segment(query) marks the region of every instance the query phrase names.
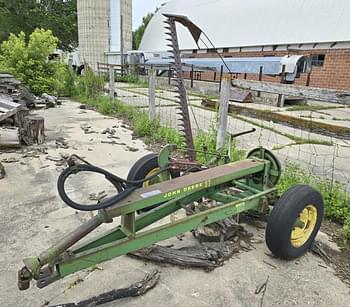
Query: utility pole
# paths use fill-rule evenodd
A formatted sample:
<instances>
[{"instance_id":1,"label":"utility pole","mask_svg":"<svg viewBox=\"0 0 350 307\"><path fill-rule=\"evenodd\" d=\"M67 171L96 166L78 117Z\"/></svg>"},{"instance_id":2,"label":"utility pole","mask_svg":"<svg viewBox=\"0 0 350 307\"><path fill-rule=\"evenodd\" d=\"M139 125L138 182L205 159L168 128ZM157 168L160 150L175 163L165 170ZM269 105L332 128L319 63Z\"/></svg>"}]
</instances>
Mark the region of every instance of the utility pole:
<instances>
[{"instance_id":1,"label":"utility pole","mask_svg":"<svg viewBox=\"0 0 350 307\"><path fill-rule=\"evenodd\" d=\"M121 64L121 74L124 75L124 32L124 10L123 0L120 0L120 46Z\"/></svg>"}]
</instances>

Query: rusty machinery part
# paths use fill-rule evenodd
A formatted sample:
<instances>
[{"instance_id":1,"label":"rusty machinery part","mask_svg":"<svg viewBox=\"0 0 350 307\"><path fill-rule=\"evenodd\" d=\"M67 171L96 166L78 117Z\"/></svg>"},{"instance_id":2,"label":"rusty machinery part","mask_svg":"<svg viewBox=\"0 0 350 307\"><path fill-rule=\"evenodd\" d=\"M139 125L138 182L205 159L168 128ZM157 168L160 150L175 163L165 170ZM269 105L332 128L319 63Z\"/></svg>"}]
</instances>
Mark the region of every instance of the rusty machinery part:
<instances>
[{"instance_id":1,"label":"rusty machinery part","mask_svg":"<svg viewBox=\"0 0 350 307\"><path fill-rule=\"evenodd\" d=\"M179 99L180 106L177 109L180 123L179 124L180 128L179 130L183 133L186 143L188 151L187 154L190 161L196 161L196 154L194 150L194 146L192 129L188 106L187 95L186 89L184 83L180 52L178 40L177 36L176 23L176 17L168 15L164 15L166 18L165 22L166 26L165 29L167 30L166 35L168 35L167 42L168 40L170 44L166 45L172 49L168 51L174 55L171 58L175 69L176 79L176 85L178 96L175 97Z\"/></svg>"},{"instance_id":2,"label":"rusty machinery part","mask_svg":"<svg viewBox=\"0 0 350 307\"><path fill-rule=\"evenodd\" d=\"M282 168L280 163L277 157L270 151L264 148L256 148L252 150L247 154L247 159L250 159L255 158L270 161L271 165L269 176L269 180L268 184L271 186L275 186L278 183L282 173ZM253 179L253 182L257 180L261 181L261 177L256 177L256 175Z\"/></svg>"}]
</instances>

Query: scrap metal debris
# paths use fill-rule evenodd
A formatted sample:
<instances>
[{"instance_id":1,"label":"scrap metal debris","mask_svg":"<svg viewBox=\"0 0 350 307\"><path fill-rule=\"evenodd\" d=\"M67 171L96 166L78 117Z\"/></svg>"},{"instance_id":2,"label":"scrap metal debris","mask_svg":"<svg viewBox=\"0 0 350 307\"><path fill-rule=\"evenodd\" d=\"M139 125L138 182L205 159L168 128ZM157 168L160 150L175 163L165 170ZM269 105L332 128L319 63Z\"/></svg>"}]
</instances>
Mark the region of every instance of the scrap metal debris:
<instances>
[{"instance_id":1,"label":"scrap metal debris","mask_svg":"<svg viewBox=\"0 0 350 307\"><path fill-rule=\"evenodd\" d=\"M113 135L108 135L107 138L110 139L118 139L119 141L120 137Z\"/></svg>"},{"instance_id":2,"label":"scrap metal debris","mask_svg":"<svg viewBox=\"0 0 350 307\"><path fill-rule=\"evenodd\" d=\"M102 144L105 144L118 145L124 146L128 144L124 143L117 142L113 140L114 141L101 141Z\"/></svg>"},{"instance_id":3,"label":"scrap metal debris","mask_svg":"<svg viewBox=\"0 0 350 307\"><path fill-rule=\"evenodd\" d=\"M269 280L269 276L268 276L265 282L261 285L256 288L255 293L257 295L261 294L262 292L262 296L260 302L260 307L264 306L263 305L264 299L268 284Z\"/></svg>"},{"instance_id":4,"label":"scrap metal debris","mask_svg":"<svg viewBox=\"0 0 350 307\"><path fill-rule=\"evenodd\" d=\"M128 146L126 146L126 150L132 152L138 152L139 150L139 149L134 147Z\"/></svg>"},{"instance_id":5,"label":"scrap metal debris","mask_svg":"<svg viewBox=\"0 0 350 307\"><path fill-rule=\"evenodd\" d=\"M112 129L108 128L104 130L100 133L103 134L115 135L117 131L114 129Z\"/></svg>"},{"instance_id":6,"label":"scrap metal debris","mask_svg":"<svg viewBox=\"0 0 350 307\"><path fill-rule=\"evenodd\" d=\"M27 151L23 154L22 158L39 158L41 154L46 155L48 154L48 148L46 147L41 147L39 148L31 149Z\"/></svg>"},{"instance_id":7,"label":"scrap metal debris","mask_svg":"<svg viewBox=\"0 0 350 307\"><path fill-rule=\"evenodd\" d=\"M69 158L70 160L70 155L68 154L62 153L61 152L59 157L55 156L51 156L51 155L46 156L46 159L50 161L55 162L55 165L58 166L62 166L67 165Z\"/></svg>"},{"instance_id":8,"label":"scrap metal debris","mask_svg":"<svg viewBox=\"0 0 350 307\"><path fill-rule=\"evenodd\" d=\"M1 160L1 162L6 164L15 163L19 162L19 159L12 157L8 158L5 158Z\"/></svg>"},{"instance_id":9,"label":"scrap metal debris","mask_svg":"<svg viewBox=\"0 0 350 307\"><path fill-rule=\"evenodd\" d=\"M56 139L56 147L59 148L65 149L69 149L69 147L68 142L62 137L58 137L60 138Z\"/></svg>"},{"instance_id":10,"label":"scrap metal debris","mask_svg":"<svg viewBox=\"0 0 350 307\"><path fill-rule=\"evenodd\" d=\"M82 130L83 130L85 134L93 134L97 133L97 132L93 130L91 126L87 124L83 124L80 126Z\"/></svg>"},{"instance_id":11,"label":"scrap metal debris","mask_svg":"<svg viewBox=\"0 0 350 307\"><path fill-rule=\"evenodd\" d=\"M55 162L59 162L62 161L62 157L56 157L49 155L46 157L47 160Z\"/></svg>"},{"instance_id":12,"label":"scrap metal debris","mask_svg":"<svg viewBox=\"0 0 350 307\"><path fill-rule=\"evenodd\" d=\"M84 307L97 306L112 302L121 299L131 297L136 297L141 296L145 294L152 289L157 285L160 279L160 271L156 269L150 273L146 274L146 276L140 281L133 284L127 288L124 288L110 291L105 293L77 303L72 303L56 305L50 307Z\"/></svg>"},{"instance_id":13,"label":"scrap metal debris","mask_svg":"<svg viewBox=\"0 0 350 307\"><path fill-rule=\"evenodd\" d=\"M89 196L89 200L101 202L100 201L109 195L107 193L106 191L102 191L98 193L91 193Z\"/></svg>"},{"instance_id":14,"label":"scrap metal debris","mask_svg":"<svg viewBox=\"0 0 350 307\"><path fill-rule=\"evenodd\" d=\"M1 162L0 164L0 179L1 179L5 178L6 174L5 168L2 164Z\"/></svg>"}]
</instances>

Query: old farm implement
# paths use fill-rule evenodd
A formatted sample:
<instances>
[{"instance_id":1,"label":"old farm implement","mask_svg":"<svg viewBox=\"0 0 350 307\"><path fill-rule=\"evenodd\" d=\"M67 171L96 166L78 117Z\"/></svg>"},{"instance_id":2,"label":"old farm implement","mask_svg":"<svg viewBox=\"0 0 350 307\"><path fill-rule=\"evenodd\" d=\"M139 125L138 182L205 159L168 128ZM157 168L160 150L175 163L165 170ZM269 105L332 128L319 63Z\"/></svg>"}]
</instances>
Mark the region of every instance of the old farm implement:
<instances>
[{"instance_id":1,"label":"old farm implement","mask_svg":"<svg viewBox=\"0 0 350 307\"><path fill-rule=\"evenodd\" d=\"M24 259L25 266L18 272L18 281L19 289L24 290L29 288L31 280L36 280L38 288L42 288L68 275L97 264L143 248L172 237L244 212L252 211L259 213L270 214L266 232L266 241L269 248L274 255L283 259L292 259L303 255L311 245L319 229L323 215L323 200L318 192L307 186L295 186L278 199L276 187L281 174L281 166L276 157L269 151L263 148L253 149L243 161L232 162L225 153L206 153L208 162L200 165L196 160L185 90L182 77L181 62L177 39L175 23L180 22L189 28L194 37L198 40L201 30L184 17L167 15L166 20L173 56L180 102L179 112L187 146L186 153L188 158L181 160L172 157L177 146L171 145L165 146L159 155L150 154L137 161L130 171L127 181L80 159L71 159L70 166L59 176L58 189L63 201L74 209L88 211L98 210L98 214L69 234L56 244L37 256ZM70 199L65 190L66 179L81 172L92 172L104 175L115 187L118 191L116 196L103 200L95 205L78 204ZM215 200L216 206L180 218L159 226L154 224L180 210L197 204L204 200ZM114 219L120 221L119 225L106 233L77 244L82 239L104 223L113 223Z\"/></svg>"}]
</instances>

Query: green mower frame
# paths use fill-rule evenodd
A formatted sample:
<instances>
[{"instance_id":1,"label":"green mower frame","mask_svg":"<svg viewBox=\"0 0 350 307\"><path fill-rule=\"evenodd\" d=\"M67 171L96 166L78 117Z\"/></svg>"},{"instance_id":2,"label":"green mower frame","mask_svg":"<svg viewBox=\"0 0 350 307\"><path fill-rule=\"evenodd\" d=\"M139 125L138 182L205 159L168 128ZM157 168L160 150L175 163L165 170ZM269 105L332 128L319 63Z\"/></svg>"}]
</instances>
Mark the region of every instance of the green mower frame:
<instances>
[{"instance_id":1,"label":"green mower frame","mask_svg":"<svg viewBox=\"0 0 350 307\"><path fill-rule=\"evenodd\" d=\"M52 247L37 256L24 259L25 266L18 273L18 288L24 290L29 288L31 279L36 279L38 288L42 288L68 275L122 255L135 251L172 237L241 213L249 211L268 213L274 204L277 217L268 223L267 236L267 243L272 252L280 258L288 259L300 256L309 248L318 231L323 213L323 203L320 194L309 187L299 186L292 196L286 196L282 204L278 204L276 185L281 174L280 164L275 156L267 149L259 148L250 152L245 160L212 167L170 180L170 174L163 175L163 182L137 189L129 196L108 209L100 210L96 216L69 234ZM148 227L194 202L199 202L204 199L216 200L217 206L208 210L178 219L161 226ZM104 223L111 223L120 216L120 224L110 231L79 245L75 244ZM159 155L158 162L160 168L167 168L171 162L171 153L177 147L170 145L165 147ZM301 231L308 229L308 239L299 246L292 244L291 235L296 228ZM306 210L310 205L316 208L316 222L312 225L307 225ZM288 206L284 217L281 209L284 205Z\"/></svg>"}]
</instances>

